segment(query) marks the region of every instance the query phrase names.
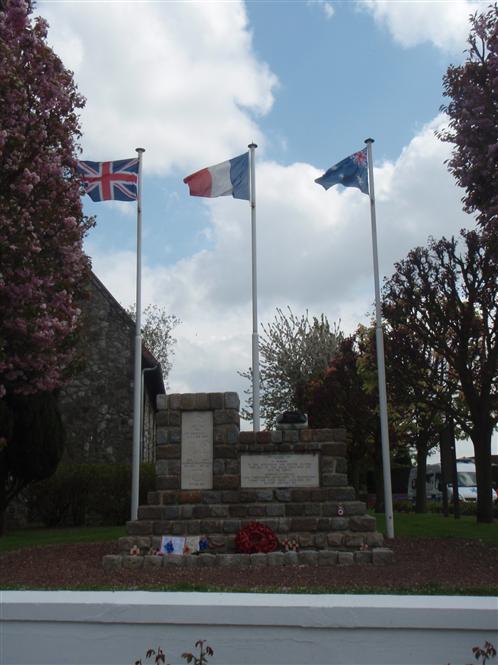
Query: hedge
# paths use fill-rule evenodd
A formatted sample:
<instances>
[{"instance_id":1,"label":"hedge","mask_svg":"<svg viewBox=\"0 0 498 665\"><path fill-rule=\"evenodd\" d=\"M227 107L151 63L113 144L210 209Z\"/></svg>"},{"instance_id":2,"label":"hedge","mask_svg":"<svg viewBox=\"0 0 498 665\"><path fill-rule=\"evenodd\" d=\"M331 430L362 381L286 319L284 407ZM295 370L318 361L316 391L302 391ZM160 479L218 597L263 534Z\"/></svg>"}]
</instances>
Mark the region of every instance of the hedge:
<instances>
[{"instance_id":1,"label":"hedge","mask_svg":"<svg viewBox=\"0 0 498 665\"><path fill-rule=\"evenodd\" d=\"M26 499L30 522L41 523L48 527L63 525L110 525L123 524L130 519L131 491L131 465L123 464L61 464L54 475L49 479L31 485L26 492ZM153 463L147 463L140 466L140 488L139 501L141 505L147 503L147 493L155 489L155 469Z\"/></svg>"},{"instance_id":2,"label":"hedge","mask_svg":"<svg viewBox=\"0 0 498 665\"><path fill-rule=\"evenodd\" d=\"M409 500L397 500L393 502L393 508L394 512L415 513L415 504ZM469 515L471 516L476 515L476 502L468 502L460 501L459 503L461 515ZM443 506L441 501L427 501L426 506L426 513L443 513ZM494 516L498 518L498 504L495 502L494 509ZM451 515L453 512L453 505L451 502L448 507Z\"/></svg>"}]
</instances>

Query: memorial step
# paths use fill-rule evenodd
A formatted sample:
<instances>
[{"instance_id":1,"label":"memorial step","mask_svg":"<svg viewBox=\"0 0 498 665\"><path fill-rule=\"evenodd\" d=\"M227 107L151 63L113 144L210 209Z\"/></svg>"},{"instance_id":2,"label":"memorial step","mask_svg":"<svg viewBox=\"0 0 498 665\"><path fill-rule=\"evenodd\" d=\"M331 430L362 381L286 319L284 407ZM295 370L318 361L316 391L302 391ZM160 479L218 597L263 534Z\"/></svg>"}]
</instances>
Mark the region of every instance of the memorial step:
<instances>
[{"instance_id":1,"label":"memorial step","mask_svg":"<svg viewBox=\"0 0 498 665\"><path fill-rule=\"evenodd\" d=\"M140 506L138 510L138 521L168 521L215 520L219 521L245 518L259 520L275 518L340 518L345 519L357 516L366 518L367 522L375 524L375 520L372 516L366 515L366 507L364 502L356 501L341 501L343 502L287 503L266 502L262 503L192 504L177 504Z\"/></svg>"},{"instance_id":2,"label":"memorial step","mask_svg":"<svg viewBox=\"0 0 498 665\"><path fill-rule=\"evenodd\" d=\"M382 547L384 540L382 534L374 531L362 532L347 531L321 532L275 532L281 544L284 540L297 541L300 550L322 550L335 549L347 551L358 551L369 550L375 547ZM123 537L118 540L118 549L121 554L126 555L137 547L141 555L146 555L151 551L160 550L162 535L175 535L170 533L158 535L131 535ZM235 533L214 533L208 535L210 543L209 553L220 553L235 552ZM180 534L183 535L201 535L197 534Z\"/></svg>"},{"instance_id":3,"label":"memorial step","mask_svg":"<svg viewBox=\"0 0 498 665\"><path fill-rule=\"evenodd\" d=\"M305 550L298 552L280 552L249 554L218 554L204 553L199 555L177 556L162 556L146 555L142 556L120 555L107 555L103 557L103 566L105 571L113 571L121 568L136 570L148 570L171 569L171 567L219 567L258 568L270 566L327 566L360 564L387 565L392 563L394 559L392 550L381 547L374 547L370 550L362 550L351 552L330 549L317 551Z\"/></svg>"},{"instance_id":4,"label":"memorial step","mask_svg":"<svg viewBox=\"0 0 498 665\"><path fill-rule=\"evenodd\" d=\"M350 486L344 484L332 487L305 488L246 489L224 490L186 490L174 489L160 490L149 492L147 498L147 505L166 505L177 504L181 505L194 504L246 504L274 502L283 504L292 502L301 503L342 502L355 500L355 490Z\"/></svg>"},{"instance_id":5,"label":"memorial step","mask_svg":"<svg viewBox=\"0 0 498 665\"><path fill-rule=\"evenodd\" d=\"M223 533L236 533L250 523L256 521L266 525L277 533L285 533L291 531L342 531L348 529L355 531L376 531L376 521L373 516L358 514L347 516L320 517L312 516L275 517L254 517L219 519L190 519L140 520L128 522L126 526L129 535L161 535L170 534L175 535Z\"/></svg>"}]
</instances>

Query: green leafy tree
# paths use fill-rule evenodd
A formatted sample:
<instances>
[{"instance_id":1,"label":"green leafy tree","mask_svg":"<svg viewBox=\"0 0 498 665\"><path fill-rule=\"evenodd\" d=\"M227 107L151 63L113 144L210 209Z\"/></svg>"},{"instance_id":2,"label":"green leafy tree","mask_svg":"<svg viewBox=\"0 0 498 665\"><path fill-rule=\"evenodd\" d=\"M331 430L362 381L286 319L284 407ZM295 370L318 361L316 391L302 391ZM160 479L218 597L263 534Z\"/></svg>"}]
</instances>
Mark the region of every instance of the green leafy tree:
<instances>
[{"instance_id":1,"label":"green leafy tree","mask_svg":"<svg viewBox=\"0 0 498 665\"><path fill-rule=\"evenodd\" d=\"M498 234L498 87L497 82L498 60L498 4L493 4L487 12L474 14L470 19L471 29L468 41L467 60L462 66L449 66L443 80L444 94L451 101L441 109L449 116L449 128L438 133L439 138L454 145L451 157L448 161L448 168L465 192L463 200L465 212L477 213L477 220L482 228Z\"/></svg>"},{"instance_id":2,"label":"green leafy tree","mask_svg":"<svg viewBox=\"0 0 498 665\"><path fill-rule=\"evenodd\" d=\"M452 396L448 394L441 377L442 360L435 354L427 343L420 342L405 325L403 321L388 322L385 329L386 347L386 370L389 376L390 394L390 402L395 405L398 418L399 437L416 453L417 476L415 511L419 513L426 513L426 470L428 453L438 445L441 432L444 426L444 415L447 411Z\"/></svg>"},{"instance_id":3,"label":"green leafy tree","mask_svg":"<svg viewBox=\"0 0 498 665\"><path fill-rule=\"evenodd\" d=\"M351 483L359 496L362 483L366 483L366 474L373 464L373 443L378 434L379 425L376 401L376 396L367 390L359 369L359 353L356 335L352 335L341 340L336 354L328 367L321 377L312 379L307 386L307 409L310 427L317 428L344 427L348 434L348 471Z\"/></svg>"},{"instance_id":4,"label":"green leafy tree","mask_svg":"<svg viewBox=\"0 0 498 665\"><path fill-rule=\"evenodd\" d=\"M331 361L343 336L336 324L331 327L326 316L314 317L310 320L308 312L298 317L289 306L287 313L277 308L274 321L262 326L262 334L259 339L260 363L261 413L269 429L273 426L278 415L287 410L306 410L306 386L313 377L320 377ZM245 419L252 419L252 399L248 397L248 408L242 411ZM252 371L240 373L252 383Z\"/></svg>"},{"instance_id":5,"label":"green leafy tree","mask_svg":"<svg viewBox=\"0 0 498 665\"><path fill-rule=\"evenodd\" d=\"M378 367L375 323L367 327L360 324L356 333L358 352L358 371L366 391L372 399L372 456L375 475L376 499L376 512L384 511L384 489L383 476L382 437L380 422L380 404L378 388ZM394 382L390 371L389 360L389 341L384 330L388 424L389 448L391 467L396 463L407 464L409 460L407 446L403 437L403 410L400 411L400 404L397 393L398 387Z\"/></svg>"},{"instance_id":6,"label":"green leafy tree","mask_svg":"<svg viewBox=\"0 0 498 665\"><path fill-rule=\"evenodd\" d=\"M465 407L455 399L447 404L448 412L460 425L464 433L470 437L474 447L478 490L477 519L482 522L491 522L493 518L491 465L491 438L498 419L498 247L491 234L462 230L464 252L460 253L456 239L430 240L428 247L419 247L411 251L405 259L396 265L396 272L386 283L384 289L384 315L395 326L405 326L418 343L428 347L445 362L447 369L442 377L445 392L450 395L460 395Z\"/></svg>"},{"instance_id":7,"label":"green leafy tree","mask_svg":"<svg viewBox=\"0 0 498 665\"><path fill-rule=\"evenodd\" d=\"M375 332L374 327L359 326L355 334L343 340L331 365L321 379L310 382L308 411L311 425L315 427L345 427L350 436L348 455L350 480L358 493L361 478L364 482L367 471L374 470L379 497L378 508L382 505L382 462L378 395ZM416 451L422 479L425 479L425 467L428 452L437 445L442 424L441 417L442 401L433 402L434 396L441 393L439 382L439 363L432 353L427 353L403 327L395 328L386 325L384 335L391 452L394 463L409 464L412 449ZM417 491L417 512L425 512L425 481Z\"/></svg>"}]
</instances>

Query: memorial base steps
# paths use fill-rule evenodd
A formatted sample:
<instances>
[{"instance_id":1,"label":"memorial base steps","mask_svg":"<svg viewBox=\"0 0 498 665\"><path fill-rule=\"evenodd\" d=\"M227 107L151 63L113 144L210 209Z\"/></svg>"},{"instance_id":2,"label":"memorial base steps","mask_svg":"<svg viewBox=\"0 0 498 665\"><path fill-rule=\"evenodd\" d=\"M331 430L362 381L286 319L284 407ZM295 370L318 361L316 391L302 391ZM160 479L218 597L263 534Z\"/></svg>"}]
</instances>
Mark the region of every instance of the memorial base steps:
<instances>
[{"instance_id":1,"label":"memorial base steps","mask_svg":"<svg viewBox=\"0 0 498 665\"><path fill-rule=\"evenodd\" d=\"M147 504L139 507L137 520L127 523L127 536L118 540L119 554L105 557L104 566L108 569L119 567L142 568L168 566L328 565L358 563L382 564L392 562L392 552L384 547L383 536L377 531L375 518L367 514L366 503L355 500L355 492L347 483L347 439L345 429L292 429L260 432L239 432L239 401L236 393L201 393L163 396L158 401L156 460L156 491L148 493ZM273 530L279 541L279 550L271 553L240 554L236 552L236 534L251 522L260 522ZM209 542L209 551L195 554L156 556L163 536L206 536ZM298 547L296 551L285 551L289 545Z\"/></svg>"},{"instance_id":2,"label":"memorial base steps","mask_svg":"<svg viewBox=\"0 0 498 665\"><path fill-rule=\"evenodd\" d=\"M390 549L379 547L374 547L368 550L347 551L330 549L326 550L277 551L269 553L242 554L222 553L218 554L208 553L203 553L196 555L128 555L130 554L107 555L103 557L103 569L110 571L122 568L136 570L155 570L162 569L166 571L176 567L192 568L197 567L216 567L259 568L269 566L327 566L360 564L379 565L386 565L393 562L393 553Z\"/></svg>"}]
</instances>

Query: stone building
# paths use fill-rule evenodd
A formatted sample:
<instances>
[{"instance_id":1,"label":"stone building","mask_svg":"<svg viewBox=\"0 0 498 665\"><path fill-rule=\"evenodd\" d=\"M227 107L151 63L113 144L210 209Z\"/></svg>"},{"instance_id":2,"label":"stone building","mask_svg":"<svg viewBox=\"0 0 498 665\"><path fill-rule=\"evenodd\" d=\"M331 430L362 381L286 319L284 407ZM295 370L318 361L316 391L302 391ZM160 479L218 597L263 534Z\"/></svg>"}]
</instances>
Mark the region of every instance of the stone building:
<instances>
[{"instance_id":1,"label":"stone building","mask_svg":"<svg viewBox=\"0 0 498 665\"><path fill-rule=\"evenodd\" d=\"M86 463L131 462L133 433L133 392L135 324L132 319L97 277L92 272L88 287L88 297L82 303L82 330L77 350L80 369L62 389L59 400L60 410L67 434L65 457L65 462ZM155 441L155 411L156 395L165 393L161 367L154 357L147 349L143 347L142 358L142 370L149 368L153 371L142 372L144 383L144 419L142 449L142 461L154 460Z\"/></svg>"}]
</instances>

